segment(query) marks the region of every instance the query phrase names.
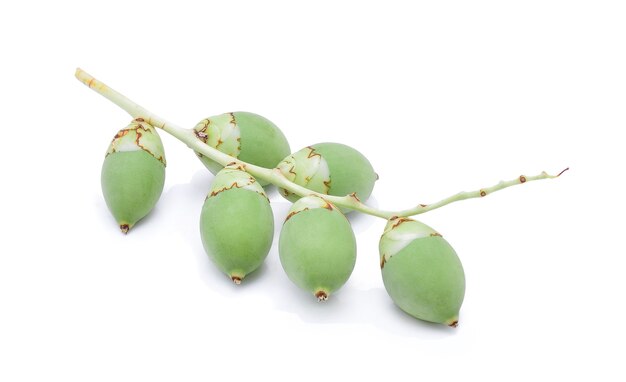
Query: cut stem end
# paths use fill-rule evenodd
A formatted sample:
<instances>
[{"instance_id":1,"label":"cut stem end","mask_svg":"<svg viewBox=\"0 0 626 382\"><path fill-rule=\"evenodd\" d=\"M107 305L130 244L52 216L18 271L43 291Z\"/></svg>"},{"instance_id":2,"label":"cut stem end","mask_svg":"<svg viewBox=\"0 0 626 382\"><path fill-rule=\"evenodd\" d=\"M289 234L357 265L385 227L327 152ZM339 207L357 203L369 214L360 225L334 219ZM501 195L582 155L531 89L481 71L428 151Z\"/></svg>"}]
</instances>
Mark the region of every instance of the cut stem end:
<instances>
[{"instance_id":1,"label":"cut stem end","mask_svg":"<svg viewBox=\"0 0 626 382\"><path fill-rule=\"evenodd\" d=\"M231 280L235 283L233 284L240 285L241 283L243 278L238 276L233 276L235 275L231 276Z\"/></svg>"},{"instance_id":2,"label":"cut stem end","mask_svg":"<svg viewBox=\"0 0 626 382\"><path fill-rule=\"evenodd\" d=\"M327 300L329 296L325 291L320 290L315 293L315 297L317 298L318 302L322 302Z\"/></svg>"}]
</instances>

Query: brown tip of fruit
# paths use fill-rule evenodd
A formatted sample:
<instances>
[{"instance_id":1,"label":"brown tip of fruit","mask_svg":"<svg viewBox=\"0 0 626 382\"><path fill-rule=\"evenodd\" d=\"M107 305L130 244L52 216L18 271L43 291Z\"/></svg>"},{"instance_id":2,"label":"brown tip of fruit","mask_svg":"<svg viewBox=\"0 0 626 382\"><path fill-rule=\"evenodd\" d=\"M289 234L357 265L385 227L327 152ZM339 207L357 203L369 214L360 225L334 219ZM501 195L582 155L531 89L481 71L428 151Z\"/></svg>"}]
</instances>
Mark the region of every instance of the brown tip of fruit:
<instances>
[{"instance_id":1,"label":"brown tip of fruit","mask_svg":"<svg viewBox=\"0 0 626 382\"><path fill-rule=\"evenodd\" d=\"M238 276L231 276L231 280L235 283L233 284L239 285L241 284L242 278Z\"/></svg>"},{"instance_id":2,"label":"brown tip of fruit","mask_svg":"<svg viewBox=\"0 0 626 382\"><path fill-rule=\"evenodd\" d=\"M317 297L318 301L318 302L322 302L327 300L328 298L328 294L324 291L320 290L315 293L315 297Z\"/></svg>"},{"instance_id":3,"label":"brown tip of fruit","mask_svg":"<svg viewBox=\"0 0 626 382\"><path fill-rule=\"evenodd\" d=\"M458 327L458 320L456 320L452 321L452 322L447 325L454 328Z\"/></svg>"},{"instance_id":4,"label":"brown tip of fruit","mask_svg":"<svg viewBox=\"0 0 626 382\"><path fill-rule=\"evenodd\" d=\"M123 234L127 234L130 228L131 227L127 224L121 224L120 227L120 229Z\"/></svg>"}]
</instances>

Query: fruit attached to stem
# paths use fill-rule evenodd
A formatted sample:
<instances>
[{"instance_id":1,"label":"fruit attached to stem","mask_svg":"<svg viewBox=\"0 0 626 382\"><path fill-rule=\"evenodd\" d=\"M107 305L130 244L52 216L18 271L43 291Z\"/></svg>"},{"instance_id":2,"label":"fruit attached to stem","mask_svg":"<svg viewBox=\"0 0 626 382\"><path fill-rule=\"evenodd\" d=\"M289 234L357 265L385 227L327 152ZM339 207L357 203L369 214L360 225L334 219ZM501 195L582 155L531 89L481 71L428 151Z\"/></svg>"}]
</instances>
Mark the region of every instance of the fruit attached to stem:
<instances>
[{"instance_id":1,"label":"fruit attached to stem","mask_svg":"<svg viewBox=\"0 0 626 382\"><path fill-rule=\"evenodd\" d=\"M345 144L327 142L309 146L285 158L277 167L288 180L322 194L337 196L349 195L357 201L366 201L370 196L377 178L372 166L365 156L355 149ZM281 195L293 202L299 199L299 196L285 189L280 189ZM344 212L348 210L341 208Z\"/></svg>"},{"instance_id":2,"label":"fruit attached to stem","mask_svg":"<svg viewBox=\"0 0 626 382\"><path fill-rule=\"evenodd\" d=\"M463 301L465 289L465 279L462 265L455 251L441 235L430 227L418 221L402 217L393 217L388 222L379 244L381 273L386 290L396 305L409 314L423 320L456 327L458 323L459 311Z\"/></svg>"},{"instance_id":3,"label":"fruit attached to stem","mask_svg":"<svg viewBox=\"0 0 626 382\"><path fill-rule=\"evenodd\" d=\"M230 277L232 281L238 284L249 274L260 267L267 255L272 244L274 229L273 216L269 201L263 189L254 178L237 165L229 165L217 173L213 181L210 192L205 200L200 217L200 230L202 242L206 252L209 257L219 269Z\"/></svg>"},{"instance_id":4,"label":"fruit attached to stem","mask_svg":"<svg viewBox=\"0 0 626 382\"><path fill-rule=\"evenodd\" d=\"M199 122L194 128L195 135L202 142L230 156L255 165L267 168L273 168L291 152L289 144L284 134L274 123L259 115L248 112L231 112L207 118ZM205 166L214 174L224 167L196 150L197 155ZM257 181L263 186L270 183L262 180Z\"/></svg>"},{"instance_id":5,"label":"fruit attached to stem","mask_svg":"<svg viewBox=\"0 0 626 382\"><path fill-rule=\"evenodd\" d=\"M318 196L308 196L300 199L292 206L283 225L280 235L279 244L279 255L281 263L290 280L304 290L313 294L319 301L323 301L345 284L352 272L356 261L356 240L349 222L343 214L335 206Z\"/></svg>"},{"instance_id":6,"label":"fruit attached to stem","mask_svg":"<svg viewBox=\"0 0 626 382\"><path fill-rule=\"evenodd\" d=\"M161 195L164 184L166 164L162 142L155 129L144 121L138 118L116 134L107 151L101 173L101 185L105 201L110 211L116 220L122 232L126 234L135 224L152 210Z\"/></svg>"}]
</instances>

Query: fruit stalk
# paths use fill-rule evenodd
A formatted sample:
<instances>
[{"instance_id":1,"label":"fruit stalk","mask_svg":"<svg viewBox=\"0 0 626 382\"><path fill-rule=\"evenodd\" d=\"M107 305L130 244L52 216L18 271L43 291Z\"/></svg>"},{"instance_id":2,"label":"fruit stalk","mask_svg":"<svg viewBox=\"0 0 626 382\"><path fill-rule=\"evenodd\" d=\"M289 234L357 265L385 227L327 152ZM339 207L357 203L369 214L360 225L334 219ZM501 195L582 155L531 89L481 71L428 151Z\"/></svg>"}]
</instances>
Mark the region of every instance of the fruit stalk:
<instances>
[{"instance_id":1,"label":"fruit stalk","mask_svg":"<svg viewBox=\"0 0 626 382\"><path fill-rule=\"evenodd\" d=\"M567 168L556 175L550 175L544 172L534 176L526 176L522 175L512 180L500 182L493 186L473 191L458 193L431 204L419 204L412 208L399 211L388 211L376 209L361 202L355 195L337 196L322 194L298 185L290 181L277 169L269 169L247 163L219 151L209 146L196 137L193 129L185 129L151 112L105 84L78 67L75 73L76 78L90 88L124 110L135 119L142 120L165 131L187 145L192 150L199 152L223 166L234 163L256 178L261 179L303 197L309 195L316 195L336 205L388 220L395 216L407 217L421 214L461 200L484 197L494 192L513 186L533 181L545 179L553 179L558 177L569 168Z\"/></svg>"}]
</instances>

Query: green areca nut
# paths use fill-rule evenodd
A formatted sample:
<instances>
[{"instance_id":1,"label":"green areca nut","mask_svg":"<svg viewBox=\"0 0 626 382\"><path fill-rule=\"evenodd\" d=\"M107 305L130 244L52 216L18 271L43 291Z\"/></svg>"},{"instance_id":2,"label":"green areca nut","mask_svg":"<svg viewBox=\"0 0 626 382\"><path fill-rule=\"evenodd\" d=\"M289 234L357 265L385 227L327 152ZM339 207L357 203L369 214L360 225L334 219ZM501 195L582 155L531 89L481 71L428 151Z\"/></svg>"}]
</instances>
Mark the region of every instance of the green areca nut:
<instances>
[{"instance_id":1,"label":"green areca nut","mask_svg":"<svg viewBox=\"0 0 626 382\"><path fill-rule=\"evenodd\" d=\"M283 225L280 235L279 244L279 255L282 266L291 281L304 290L312 293L322 302L346 283L352 272L356 261L356 240L349 222L339 209L320 197L314 196L308 196L300 199L292 206Z\"/></svg>"},{"instance_id":2,"label":"green areca nut","mask_svg":"<svg viewBox=\"0 0 626 382\"><path fill-rule=\"evenodd\" d=\"M414 317L427 321L444 324L455 327L458 323L459 312L464 298L465 282L463 267L455 251L441 235L430 227L418 221L401 217L393 217L388 222L379 244L381 269L384 284L388 293L397 306Z\"/></svg>"},{"instance_id":3,"label":"green areca nut","mask_svg":"<svg viewBox=\"0 0 626 382\"><path fill-rule=\"evenodd\" d=\"M203 246L208 256L220 270L226 274L238 285L245 276L260 267L269 252L273 240L274 226L273 214L267 197L263 189L255 179L241 168L234 165L229 165L218 172L213 181L210 192L205 200L200 217L200 230Z\"/></svg>"},{"instance_id":4,"label":"green areca nut","mask_svg":"<svg viewBox=\"0 0 626 382\"><path fill-rule=\"evenodd\" d=\"M101 175L101 185L106 204L119 225L122 232L127 233L135 224L152 210L161 195L164 185L166 164L163 145L155 128L141 119L136 119L116 134L108 148L102 168Z\"/></svg>"},{"instance_id":5,"label":"green areca nut","mask_svg":"<svg viewBox=\"0 0 626 382\"><path fill-rule=\"evenodd\" d=\"M273 168L291 152L289 144L284 134L274 123L259 115L247 112L231 112L207 118L199 122L194 128L195 136L208 145L224 153L248 163L267 168ZM203 164L215 175L222 169L221 165L200 153L196 152ZM263 186L269 183L264 181L258 181Z\"/></svg>"},{"instance_id":6,"label":"green areca nut","mask_svg":"<svg viewBox=\"0 0 626 382\"><path fill-rule=\"evenodd\" d=\"M305 148L287 157L276 166L286 178L297 184L319 193L337 196L353 195L363 202L369 198L378 177L371 164L363 154L351 147L340 143L319 143ZM299 196L281 188L281 195L293 202L299 199Z\"/></svg>"}]
</instances>

